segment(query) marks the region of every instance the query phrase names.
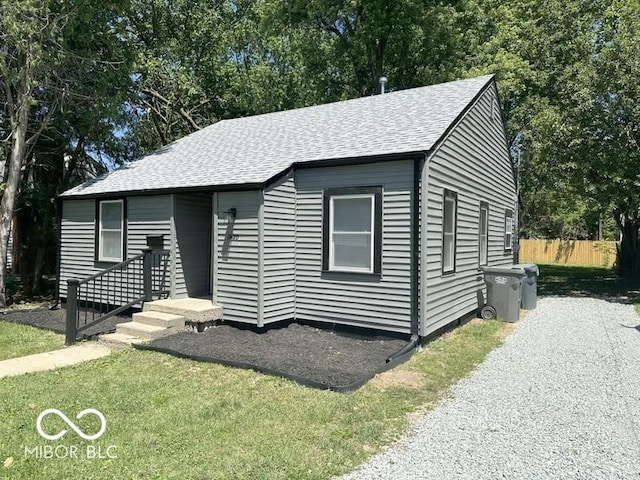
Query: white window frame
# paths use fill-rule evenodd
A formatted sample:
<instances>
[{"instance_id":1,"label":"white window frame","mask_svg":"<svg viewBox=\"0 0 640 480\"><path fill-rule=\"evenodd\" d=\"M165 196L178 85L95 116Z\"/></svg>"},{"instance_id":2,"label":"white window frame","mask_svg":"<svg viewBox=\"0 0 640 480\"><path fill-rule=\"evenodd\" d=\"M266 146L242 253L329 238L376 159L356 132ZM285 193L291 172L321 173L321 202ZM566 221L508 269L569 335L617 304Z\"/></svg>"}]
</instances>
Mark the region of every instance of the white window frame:
<instances>
[{"instance_id":1,"label":"white window frame","mask_svg":"<svg viewBox=\"0 0 640 480\"><path fill-rule=\"evenodd\" d=\"M442 274L448 274L455 273L456 269L456 262L457 210L458 197L456 191L445 190L443 197L442 224ZM452 232L446 232L446 207L448 201L452 203L453 213ZM452 243L451 248L452 256L451 261L451 265L448 265L445 256L445 244L450 237Z\"/></svg>"},{"instance_id":2,"label":"white window frame","mask_svg":"<svg viewBox=\"0 0 640 480\"><path fill-rule=\"evenodd\" d=\"M484 266L488 265L488 241L489 235L488 231L489 225L489 205L482 201L480 205L479 218L479 265ZM483 225L484 227L484 237L482 233ZM484 213L484 219L482 218Z\"/></svg>"},{"instance_id":3,"label":"white window frame","mask_svg":"<svg viewBox=\"0 0 640 480\"><path fill-rule=\"evenodd\" d=\"M504 240L505 244L504 247L505 251L511 251L513 244L513 226L514 228L513 219L513 210L509 209L505 209L505 221Z\"/></svg>"},{"instance_id":4,"label":"white window frame","mask_svg":"<svg viewBox=\"0 0 640 480\"><path fill-rule=\"evenodd\" d=\"M120 199L118 200L104 200L99 202L98 235L98 261L107 262L116 262L118 263L123 261L124 253L124 201ZM120 230L103 228L102 221L102 210L104 204L116 204L120 204L121 217L120 222ZM110 257L103 255L103 250L104 242L102 236L103 232L120 232L120 237L121 255L119 258L115 257Z\"/></svg>"},{"instance_id":5,"label":"white window frame","mask_svg":"<svg viewBox=\"0 0 640 480\"><path fill-rule=\"evenodd\" d=\"M329 270L337 272L373 273L375 261L374 257L375 249L375 193L367 193L365 194L339 194L331 195L329 199ZM342 200L347 199L360 199L365 198L370 199L371 205L370 232L366 232L370 237L370 263L369 268L362 268L342 266L336 266L334 255L335 251L334 238L334 213L335 209L334 200L338 199ZM343 231L337 233L356 234L365 234L365 232L355 232Z\"/></svg>"}]
</instances>

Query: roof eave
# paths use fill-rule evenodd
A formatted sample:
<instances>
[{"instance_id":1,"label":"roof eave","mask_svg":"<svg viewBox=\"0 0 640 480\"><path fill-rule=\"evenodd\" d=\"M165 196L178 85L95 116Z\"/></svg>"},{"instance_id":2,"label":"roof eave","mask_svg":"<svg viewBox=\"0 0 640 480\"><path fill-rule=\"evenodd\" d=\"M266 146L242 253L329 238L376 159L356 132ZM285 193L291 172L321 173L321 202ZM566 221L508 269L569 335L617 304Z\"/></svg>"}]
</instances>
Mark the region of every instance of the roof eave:
<instances>
[{"instance_id":1,"label":"roof eave","mask_svg":"<svg viewBox=\"0 0 640 480\"><path fill-rule=\"evenodd\" d=\"M182 193L216 192L250 190L257 190L265 188L287 175L293 170L309 168L367 164L401 160L411 160L417 158L423 158L429 151L410 151L407 152L340 158L295 162L287 168L263 182L257 182L221 185L206 185L187 187L176 187L157 189L123 190L98 193L76 194L62 194L57 197L64 200L98 199L131 196L163 195L167 194Z\"/></svg>"},{"instance_id":2,"label":"roof eave","mask_svg":"<svg viewBox=\"0 0 640 480\"><path fill-rule=\"evenodd\" d=\"M264 183L260 182L253 182L251 183L220 185L208 185L180 187L172 187L157 189L123 190L97 193L77 194L61 194L57 197L63 200L99 199L106 198L137 196L162 195L181 193L200 193L202 192L252 190L263 188Z\"/></svg>"}]
</instances>

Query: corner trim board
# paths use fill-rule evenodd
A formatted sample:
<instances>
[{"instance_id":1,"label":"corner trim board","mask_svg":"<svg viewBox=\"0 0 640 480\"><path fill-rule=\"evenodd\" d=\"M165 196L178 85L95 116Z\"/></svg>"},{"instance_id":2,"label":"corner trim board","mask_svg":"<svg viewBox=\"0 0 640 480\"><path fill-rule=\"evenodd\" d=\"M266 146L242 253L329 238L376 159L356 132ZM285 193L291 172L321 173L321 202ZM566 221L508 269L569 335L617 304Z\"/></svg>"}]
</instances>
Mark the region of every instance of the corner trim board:
<instances>
[{"instance_id":1,"label":"corner trim board","mask_svg":"<svg viewBox=\"0 0 640 480\"><path fill-rule=\"evenodd\" d=\"M218 193L214 192L212 196L212 236L211 249L212 277L211 281L212 289L212 300L214 304L217 304L217 290L218 282L217 284L218 274Z\"/></svg>"},{"instance_id":2,"label":"corner trim board","mask_svg":"<svg viewBox=\"0 0 640 480\"><path fill-rule=\"evenodd\" d=\"M260 190L259 194L258 205L258 269L257 300L257 326L260 328L264 326L264 227L265 223L264 218L264 190Z\"/></svg>"}]
</instances>

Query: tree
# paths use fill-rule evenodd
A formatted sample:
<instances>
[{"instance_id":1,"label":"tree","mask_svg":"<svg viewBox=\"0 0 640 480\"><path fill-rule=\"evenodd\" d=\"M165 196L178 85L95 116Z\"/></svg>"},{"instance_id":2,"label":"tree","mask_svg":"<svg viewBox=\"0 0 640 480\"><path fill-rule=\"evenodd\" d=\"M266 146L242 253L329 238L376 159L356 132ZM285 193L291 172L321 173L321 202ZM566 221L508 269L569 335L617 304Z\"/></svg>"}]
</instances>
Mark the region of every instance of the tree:
<instances>
[{"instance_id":1,"label":"tree","mask_svg":"<svg viewBox=\"0 0 640 480\"><path fill-rule=\"evenodd\" d=\"M515 161L519 150L520 205L521 209L520 236L552 238L596 238L599 233L600 219L611 215L611 206L587 195L579 168L580 164L567 148L580 133L568 130L567 114L577 106L590 101L585 92L584 73L590 70L597 33L595 27L601 23L607 2L562 1L556 0L546 3L543 9L537 1L522 0L506 3L493 0L472 1L466 3L460 14L459 24L464 31L469 54L466 60L467 75L493 72L497 74L509 145Z\"/></svg>"},{"instance_id":2,"label":"tree","mask_svg":"<svg viewBox=\"0 0 640 480\"><path fill-rule=\"evenodd\" d=\"M29 119L36 100L38 85L40 81L51 78L51 65L58 62L57 51L47 48L60 42L61 31L66 20L63 16L57 17L51 14L48 2L27 0L23 2L2 1L0 40L0 73L3 90L4 117L9 125L2 128L10 145L10 154L6 171L6 181L0 205L0 306L5 307L6 261L9 235L16 196L21 177L21 169L28 152L44 129L46 129L65 92L62 88L49 104L38 112L39 127L34 132L29 132Z\"/></svg>"},{"instance_id":3,"label":"tree","mask_svg":"<svg viewBox=\"0 0 640 480\"><path fill-rule=\"evenodd\" d=\"M570 145L573 162L577 165L580 176L585 179L585 189L587 194L603 205L610 205L622 235L618 253L618 266L622 275L640 277L640 105L637 100L640 96L640 42L640 0L613 0L608 6L600 22L594 26L595 34L594 50L589 69L583 72L581 79L584 86L575 97L581 98L566 114L567 129L573 140Z\"/></svg>"},{"instance_id":4,"label":"tree","mask_svg":"<svg viewBox=\"0 0 640 480\"><path fill-rule=\"evenodd\" d=\"M622 234L618 261L621 273L628 275L640 275L640 159L638 125L640 121L639 90L638 84L640 49L637 39L640 34L640 1L609 0L605 2L553 1L540 8L536 1L522 0L505 4L489 0L470 4L462 16L475 25L468 35L471 44L475 46L470 73L497 71L512 152L516 142L522 142L522 197L524 232L530 234L595 238L606 215L615 219Z\"/></svg>"},{"instance_id":5,"label":"tree","mask_svg":"<svg viewBox=\"0 0 640 480\"><path fill-rule=\"evenodd\" d=\"M310 1L288 0L280 16L290 24L304 31L311 42L307 42L304 52L305 64L313 76L326 79L333 100L371 95L379 91L379 77L388 76L391 88L406 88L426 85L453 79L455 75L456 49L459 36L454 24L456 2L424 2L413 0L394 2L379 0L314 0Z\"/></svg>"},{"instance_id":6,"label":"tree","mask_svg":"<svg viewBox=\"0 0 640 480\"><path fill-rule=\"evenodd\" d=\"M60 172L60 177L52 181L50 172L36 173L49 163L39 161L44 143L59 142L58 146L66 152L88 149L99 156L101 145L95 139L104 137L107 130L111 136L116 125L108 114L115 102L117 111L121 110L121 96L117 93L128 79L127 62L120 44L127 37L118 13L126 10L127 2L60 2L45 0L29 0L22 2L10 2L2 0L0 12L0 48L3 54L0 58L1 99L4 109L0 130L9 144L5 187L0 205L0 305L5 306L6 258L9 230L21 183L31 192L24 197L48 195L48 212L51 219L52 199L60 190L55 187L51 189L32 179L47 177L60 188L71 178L65 178L65 173L78 172L80 155L62 155L62 164L67 157L70 161ZM42 262L32 261L31 264L37 279ZM43 257L42 250L36 250L35 260ZM48 238L41 232L35 239ZM51 225L46 231L51 232L55 226Z\"/></svg>"}]
</instances>

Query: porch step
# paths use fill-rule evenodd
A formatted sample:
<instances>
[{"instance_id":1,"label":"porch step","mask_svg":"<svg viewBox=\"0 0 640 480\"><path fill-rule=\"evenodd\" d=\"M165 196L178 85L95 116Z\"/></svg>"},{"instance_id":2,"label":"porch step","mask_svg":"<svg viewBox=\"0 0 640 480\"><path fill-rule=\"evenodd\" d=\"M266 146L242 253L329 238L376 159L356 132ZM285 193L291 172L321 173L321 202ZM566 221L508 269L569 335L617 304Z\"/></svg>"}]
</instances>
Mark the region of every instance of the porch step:
<instances>
[{"instance_id":1,"label":"porch step","mask_svg":"<svg viewBox=\"0 0 640 480\"><path fill-rule=\"evenodd\" d=\"M158 338L173 332L175 329L154 325L150 325L133 321L131 322L121 323L116 326L116 333L124 334L144 339L153 339Z\"/></svg>"},{"instance_id":2,"label":"porch step","mask_svg":"<svg viewBox=\"0 0 640 480\"><path fill-rule=\"evenodd\" d=\"M149 302L145 302L143 308L143 312L160 312L184 317L185 320L189 322L203 323L212 321L221 320L223 315L223 307L213 304L211 300L207 299L191 298L183 298L181 299L166 299Z\"/></svg>"},{"instance_id":3,"label":"porch step","mask_svg":"<svg viewBox=\"0 0 640 480\"><path fill-rule=\"evenodd\" d=\"M161 311L144 311L142 312L134 313L132 317L134 322L149 325L167 328L174 327L184 327L185 323L185 319L183 316L160 312Z\"/></svg>"},{"instance_id":4,"label":"porch step","mask_svg":"<svg viewBox=\"0 0 640 480\"><path fill-rule=\"evenodd\" d=\"M122 349L127 347L134 343L140 343L145 341L140 338L126 334L115 332L116 333L103 334L98 336L98 343L100 343L108 346L114 348Z\"/></svg>"}]
</instances>

